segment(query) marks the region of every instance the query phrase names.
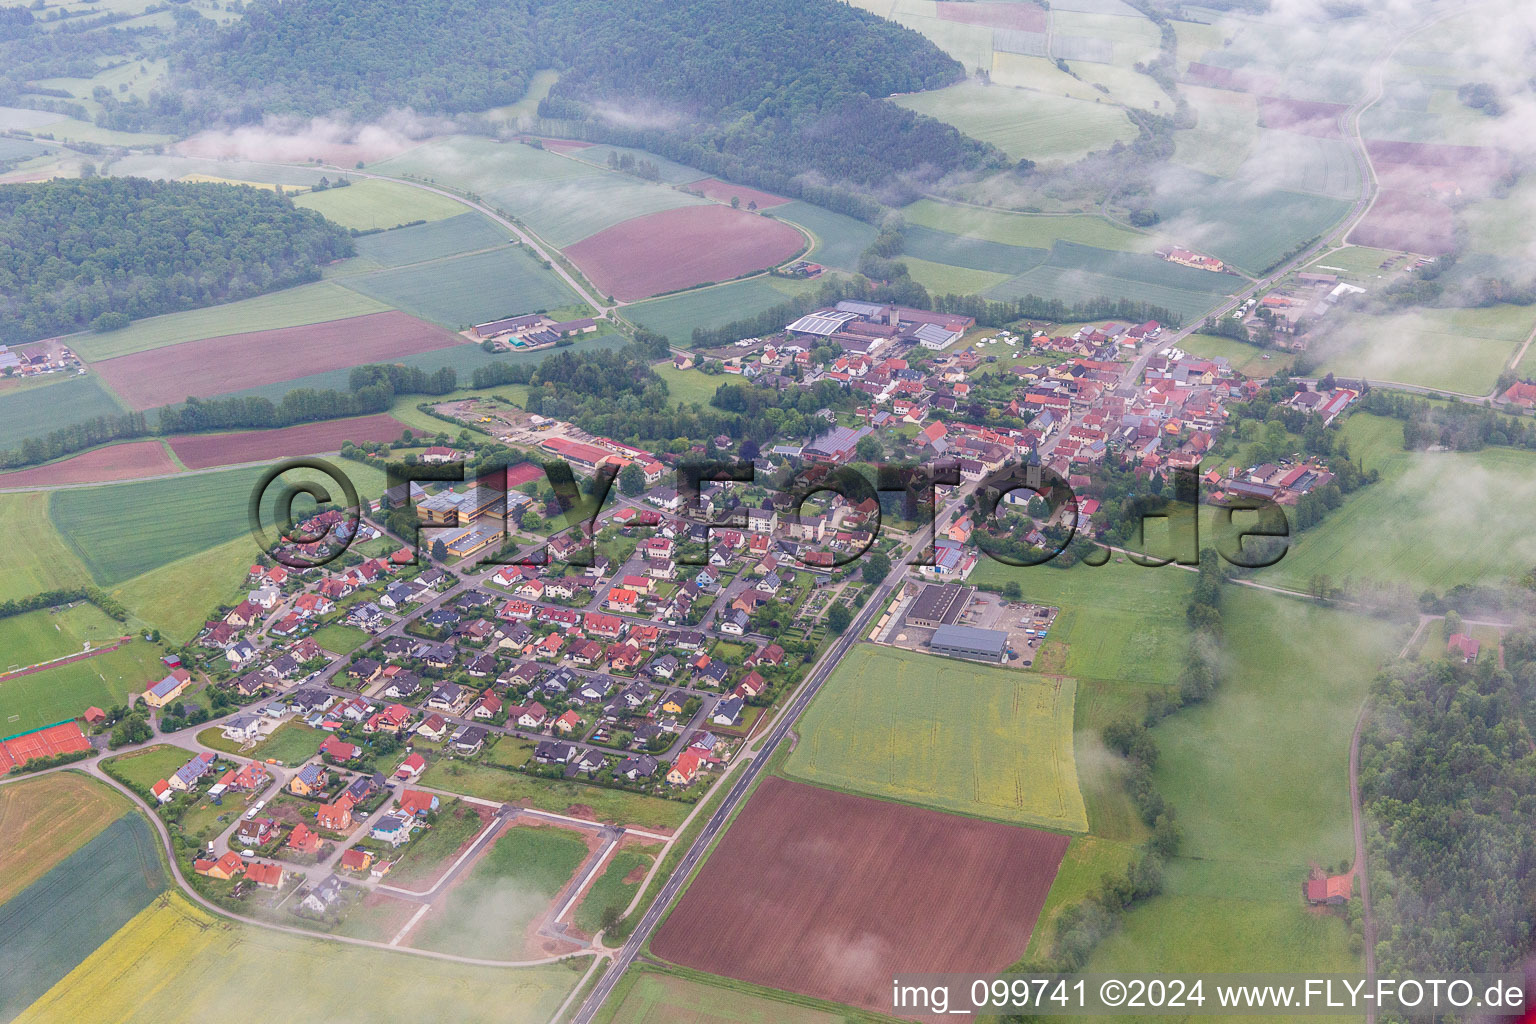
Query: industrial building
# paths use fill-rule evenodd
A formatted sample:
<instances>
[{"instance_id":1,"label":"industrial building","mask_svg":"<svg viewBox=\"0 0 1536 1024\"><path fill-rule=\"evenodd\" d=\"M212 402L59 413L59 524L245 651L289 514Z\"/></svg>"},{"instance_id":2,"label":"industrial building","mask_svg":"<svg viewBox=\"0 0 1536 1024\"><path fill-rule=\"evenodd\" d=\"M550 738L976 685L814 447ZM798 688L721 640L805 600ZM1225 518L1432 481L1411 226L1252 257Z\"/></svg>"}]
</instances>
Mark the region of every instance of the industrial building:
<instances>
[{"instance_id":1,"label":"industrial building","mask_svg":"<svg viewBox=\"0 0 1536 1024\"><path fill-rule=\"evenodd\" d=\"M976 588L954 584L928 584L923 586L907 612L904 620L907 625L923 628L932 628L954 624L964 611Z\"/></svg>"},{"instance_id":2,"label":"industrial building","mask_svg":"<svg viewBox=\"0 0 1536 1024\"><path fill-rule=\"evenodd\" d=\"M956 625L941 625L935 631L929 646L934 653L971 660L998 663L1003 662L1009 636L1003 631Z\"/></svg>"}]
</instances>

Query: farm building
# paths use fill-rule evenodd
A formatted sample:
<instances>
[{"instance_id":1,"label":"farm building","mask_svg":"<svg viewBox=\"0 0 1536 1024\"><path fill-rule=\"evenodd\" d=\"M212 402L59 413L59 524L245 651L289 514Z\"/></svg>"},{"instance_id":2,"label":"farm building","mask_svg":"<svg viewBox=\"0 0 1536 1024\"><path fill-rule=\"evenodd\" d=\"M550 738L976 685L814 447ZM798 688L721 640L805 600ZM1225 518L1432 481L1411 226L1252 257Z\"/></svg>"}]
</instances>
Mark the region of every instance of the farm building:
<instances>
[{"instance_id":1,"label":"farm building","mask_svg":"<svg viewBox=\"0 0 1536 1024\"><path fill-rule=\"evenodd\" d=\"M148 689L143 696L144 702L151 707L160 708L175 700L187 689L191 682L191 674L183 669L176 669Z\"/></svg>"},{"instance_id":2,"label":"farm building","mask_svg":"<svg viewBox=\"0 0 1536 1024\"><path fill-rule=\"evenodd\" d=\"M976 588L954 584L929 584L924 586L906 614L905 622L910 625L925 628L934 628L953 624L963 612Z\"/></svg>"},{"instance_id":3,"label":"farm building","mask_svg":"<svg viewBox=\"0 0 1536 1024\"><path fill-rule=\"evenodd\" d=\"M1348 902L1352 888L1352 875L1337 875L1324 878L1311 878L1305 884L1305 896L1310 905L1340 905Z\"/></svg>"},{"instance_id":4,"label":"farm building","mask_svg":"<svg viewBox=\"0 0 1536 1024\"><path fill-rule=\"evenodd\" d=\"M983 629L969 626L941 625L936 629L929 647L933 652L949 656L979 661L1002 662L1007 645L1007 634L1003 631Z\"/></svg>"}]
</instances>

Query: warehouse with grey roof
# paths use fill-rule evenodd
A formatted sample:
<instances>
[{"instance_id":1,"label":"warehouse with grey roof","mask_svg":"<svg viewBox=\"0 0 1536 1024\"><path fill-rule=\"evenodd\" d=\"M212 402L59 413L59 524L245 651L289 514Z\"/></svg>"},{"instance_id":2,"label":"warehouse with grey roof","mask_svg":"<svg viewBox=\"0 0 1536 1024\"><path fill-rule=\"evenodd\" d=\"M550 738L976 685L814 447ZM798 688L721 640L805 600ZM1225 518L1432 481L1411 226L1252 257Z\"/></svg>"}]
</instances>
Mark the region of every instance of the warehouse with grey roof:
<instances>
[{"instance_id":1,"label":"warehouse with grey roof","mask_svg":"<svg viewBox=\"0 0 1536 1024\"><path fill-rule=\"evenodd\" d=\"M1004 631L957 625L940 625L935 631L929 645L932 652L948 656L984 662L1002 663L1007 649L1008 635Z\"/></svg>"}]
</instances>

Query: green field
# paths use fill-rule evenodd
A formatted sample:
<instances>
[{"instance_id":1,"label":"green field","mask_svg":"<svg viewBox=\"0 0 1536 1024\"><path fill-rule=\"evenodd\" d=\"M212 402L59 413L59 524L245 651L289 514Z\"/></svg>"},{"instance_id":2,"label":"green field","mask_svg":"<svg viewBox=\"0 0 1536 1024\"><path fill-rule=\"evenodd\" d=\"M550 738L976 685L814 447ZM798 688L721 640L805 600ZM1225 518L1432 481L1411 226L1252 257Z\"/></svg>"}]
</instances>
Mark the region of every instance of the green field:
<instances>
[{"instance_id":1,"label":"green field","mask_svg":"<svg viewBox=\"0 0 1536 1024\"><path fill-rule=\"evenodd\" d=\"M1010 299L1032 294L1076 304L1100 297L1136 299L1162 306L1188 320L1198 317L1216 304L1218 299L1241 287L1241 278L1177 265L1148 254L1124 253L1068 242L1054 244L1045 263L987 291L988 297Z\"/></svg>"},{"instance_id":2,"label":"green field","mask_svg":"<svg viewBox=\"0 0 1536 1024\"><path fill-rule=\"evenodd\" d=\"M1318 137L1285 130L1261 130L1258 142L1258 151L1233 177L1244 181L1265 183L1275 188L1351 200L1360 193L1360 180L1350 145L1342 139Z\"/></svg>"},{"instance_id":3,"label":"green field","mask_svg":"<svg viewBox=\"0 0 1536 1024\"><path fill-rule=\"evenodd\" d=\"M839 665L798 726L800 738L784 768L786 775L816 784L1002 820L1084 831L1089 824L1077 780L1072 741L1074 681L1004 668L948 662L914 652L860 645Z\"/></svg>"},{"instance_id":4,"label":"green field","mask_svg":"<svg viewBox=\"0 0 1536 1024\"><path fill-rule=\"evenodd\" d=\"M811 233L815 243L805 259L831 267L851 271L856 269L860 257L878 234L874 226L843 214L834 213L824 208L800 201L795 201L770 209L770 215L802 227Z\"/></svg>"},{"instance_id":5,"label":"green field","mask_svg":"<svg viewBox=\"0 0 1536 1024\"><path fill-rule=\"evenodd\" d=\"M653 371L667 383L669 391L669 399L673 402L708 404L721 384L725 382L725 378L717 376L710 376L698 370L678 370L669 362L653 366Z\"/></svg>"},{"instance_id":6,"label":"green field","mask_svg":"<svg viewBox=\"0 0 1536 1024\"><path fill-rule=\"evenodd\" d=\"M1236 371L1246 376L1264 378L1276 375L1288 369L1294 360L1294 356L1279 350L1267 350L1227 337L1204 334L1192 334L1179 342L1179 348L1191 354L1211 358L1225 358Z\"/></svg>"},{"instance_id":7,"label":"green field","mask_svg":"<svg viewBox=\"0 0 1536 1024\"><path fill-rule=\"evenodd\" d=\"M1015 159L1072 162L1093 151L1107 148L1116 141L1126 142L1136 137L1136 129L1122 108L1112 103L1073 99L998 85L990 86L967 80L941 89L901 96L895 100L900 106L950 124L971 137L993 144Z\"/></svg>"},{"instance_id":8,"label":"green field","mask_svg":"<svg viewBox=\"0 0 1536 1024\"><path fill-rule=\"evenodd\" d=\"M347 655L368 640L368 634L360 629L338 623L332 623L316 630L313 636L322 649L337 655Z\"/></svg>"},{"instance_id":9,"label":"green field","mask_svg":"<svg viewBox=\"0 0 1536 1024\"><path fill-rule=\"evenodd\" d=\"M1060 240L1101 248L1132 252L1147 252L1153 247L1151 239L1119 227L1100 217L1088 215L1055 216L1022 214L971 206L955 205L924 199L905 207L903 213L908 223L944 232L1015 246L1047 249Z\"/></svg>"},{"instance_id":10,"label":"green field","mask_svg":"<svg viewBox=\"0 0 1536 1024\"><path fill-rule=\"evenodd\" d=\"M257 1005L274 1018L313 1018L319 1020L366 1020L380 1024L415 1024L426 1019L447 1019L468 1024L545 1024L588 966L584 960L514 970L466 965L311 939L228 921L199 909L174 893L142 911L16 1020L30 1024L70 1020L110 1020L132 1024L187 1024L226 1017L233 1007ZM261 964L262 970L233 970L236 964Z\"/></svg>"},{"instance_id":11,"label":"green field","mask_svg":"<svg viewBox=\"0 0 1536 1024\"><path fill-rule=\"evenodd\" d=\"M1255 578L1268 584L1307 591L1314 577L1326 574L1336 586L1395 589L1412 598L1426 589L1444 590L1461 583L1493 583L1518 574L1536 561L1536 543L1521 511L1536 500L1536 453L1506 448L1488 448L1474 453L1402 451L1400 421L1359 413L1348 418L1345 429L1353 457L1368 469L1378 469L1383 479L1352 494L1318 526L1293 539L1290 550L1277 565L1258 571Z\"/></svg>"},{"instance_id":12,"label":"green field","mask_svg":"<svg viewBox=\"0 0 1536 1024\"><path fill-rule=\"evenodd\" d=\"M493 801L519 804L558 813L567 813L572 806L589 806L598 821L667 830L676 828L692 809L692 805L678 801L559 780L544 779L461 761L437 761L428 768L421 780L424 785Z\"/></svg>"},{"instance_id":13,"label":"green field","mask_svg":"<svg viewBox=\"0 0 1536 1024\"><path fill-rule=\"evenodd\" d=\"M43 383L27 383L0 389L0 449L17 448L26 437L41 438L51 431L97 417L122 415L124 409L102 383L98 375L89 373L84 376L58 374Z\"/></svg>"},{"instance_id":14,"label":"green field","mask_svg":"<svg viewBox=\"0 0 1536 1024\"><path fill-rule=\"evenodd\" d=\"M1218 178L1196 172L1170 170L1152 203L1163 223L1199 223L1206 231L1200 249L1254 275L1266 270L1294 247L1329 230L1345 216L1350 206L1345 200L1283 190L1270 184Z\"/></svg>"},{"instance_id":15,"label":"green field","mask_svg":"<svg viewBox=\"0 0 1536 1024\"><path fill-rule=\"evenodd\" d=\"M256 544L243 534L230 541L197 552L129 579L112 590L112 595L128 609L133 618L159 630L172 641L183 642L191 639L203 626L210 611L220 605L235 605L247 594L246 571L256 553Z\"/></svg>"},{"instance_id":16,"label":"green field","mask_svg":"<svg viewBox=\"0 0 1536 1024\"><path fill-rule=\"evenodd\" d=\"M1519 344L1536 325L1536 311L1521 306L1501 305L1470 309L1421 309L1393 315L1352 314L1329 342L1322 368L1340 375L1432 387L1474 395L1487 394Z\"/></svg>"},{"instance_id":17,"label":"green field","mask_svg":"<svg viewBox=\"0 0 1536 1024\"><path fill-rule=\"evenodd\" d=\"M632 873L648 871L653 863L656 847L617 849L574 910L572 919L578 929L589 935L595 934L602 926L604 912L610 908L620 915L629 906L638 890L639 882L627 882L626 878Z\"/></svg>"},{"instance_id":18,"label":"green field","mask_svg":"<svg viewBox=\"0 0 1536 1024\"><path fill-rule=\"evenodd\" d=\"M778 999L764 991L738 983L695 980L637 965L622 978L596 1019L606 1024L847 1024L868 1019L849 1008L818 1008L788 995Z\"/></svg>"},{"instance_id":19,"label":"green field","mask_svg":"<svg viewBox=\"0 0 1536 1024\"><path fill-rule=\"evenodd\" d=\"M1235 176L1256 147L1259 135L1256 99L1250 95L1229 90L1182 84L1179 92L1188 99L1197 117L1195 127L1175 132L1174 162L1199 172L1220 177ZM1175 22L1182 30L1187 23Z\"/></svg>"},{"instance_id":20,"label":"green field","mask_svg":"<svg viewBox=\"0 0 1536 1024\"><path fill-rule=\"evenodd\" d=\"M504 246L495 249L339 279L349 288L427 320L455 329L516 313L558 308L578 301L576 295L554 271L546 268L520 247Z\"/></svg>"},{"instance_id":21,"label":"green field","mask_svg":"<svg viewBox=\"0 0 1536 1024\"><path fill-rule=\"evenodd\" d=\"M450 200L443 200L454 204L459 213L445 219L365 236L356 240L360 262L393 268L475 251L506 246L510 237L509 233L484 216L474 212L463 212L466 208Z\"/></svg>"},{"instance_id":22,"label":"green field","mask_svg":"<svg viewBox=\"0 0 1536 1024\"><path fill-rule=\"evenodd\" d=\"M76 717L92 705L104 708L126 703L128 694L142 692L150 684L163 678L168 670L160 661L161 650L139 638L119 649L79 661L6 680L0 682L0 735L7 735Z\"/></svg>"},{"instance_id":23,"label":"green field","mask_svg":"<svg viewBox=\"0 0 1536 1024\"><path fill-rule=\"evenodd\" d=\"M1074 836L1060 864L1026 951L1026 958L1032 958L1049 951L1055 935L1055 923L1061 912L1087 898L1098 887L1105 874L1121 874L1134 858L1135 849L1132 845L1089 836Z\"/></svg>"},{"instance_id":24,"label":"green field","mask_svg":"<svg viewBox=\"0 0 1536 1024\"><path fill-rule=\"evenodd\" d=\"M154 783L169 776L188 763L194 755L182 748L163 744L159 744L112 757L102 762L102 767L111 769L109 773L144 795L148 794Z\"/></svg>"},{"instance_id":25,"label":"green field","mask_svg":"<svg viewBox=\"0 0 1536 1024\"><path fill-rule=\"evenodd\" d=\"M91 604L82 602L63 609L43 609L0 620L0 651L5 661L0 667L0 673L16 667L34 664L81 652L85 643L98 647L123 635L125 627Z\"/></svg>"},{"instance_id":26,"label":"green field","mask_svg":"<svg viewBox=\"0 0 1536 1024\"><path fill-rule=\"evenodd\" d=\"M350 229L364 230L390 227L419 220L434 221L457 216L464 212L465 206L456 200L401 183L367 178L354 181L347 187L304 193L294 198L295 205L319 212L328 219Z\"/></svg>"},{"instance_id":27,"label":"green field","mask_svg":"<svg viewBox=\"0 0 1536 1024\"><path fill-rule=\"evenodd\" d=\"M531 923L548 910L551 901L565 887L587 856L586 842L574 831L546 826L516 826L507 828L475 863L466 877L452 887L437 913L430 914L413 936L411 945L452 954L514 960L525 956L526 932Z\"/></svg>"},{"instance_id":28,"label":"green field","mask_svg":"<svg viewBox=\"0 0 1536 1024\"><path fill-rule=\"evenodd\" d=\"M1307 265L1306 270L1324 273L1337 273L1342 279L1358 281L1375 281L1384 273L1380 268L1381 263L1398 254L1392 251L1361 246L1351 245L1325 252ZM1393 272L1405 265L1401 260Z\"/></svg>"},{"instance_id":29,"label":"green field","mask_svg":"<svg viewBox=\"0 0 1536 1024\"><path fill-rule=\"evenodd\" d=\"M795 294L816 289L819 283L764 276L627 305L623 308L622 315L645 328L667 336L674 346L687 347L690 343L694 328L713 328L757 314L785 302Z\"/></svg>"},{"instance_id":30,"label":"green field","mask_svg":"<svg viewBox=\"0 0 1536 1024\"><path fill-rule=\"evenodd\" d=\"M324 739L322 731L303 724L296 720L290 720L280 726L250 753L253 758L264 760L273 760L282 765L291 767L302 763L317 754Z\"/></svg>"},{"instance_id":31,"label":"green field","mask_svg":"<svg viewBox=\"0 0 1536 1024\"><path fill-rule=\"evenodd\" d=\"M119 331L81 334L70 339L70 344L85 360L97 361L193 340L331 321L385 310L389 307L330 282L322 281L235 302L140 320Z\"/></svg>"},{"instance_id":32,"label":"green field","mask_svg":"<svg viewBox=\"0 0 1536 1024\"><path fill-rule=\"evenodd\" d=\"M6 828L6 843L0 847L0 907L11 899L134 807L116 788L74 770L40 775L13 781L0 788L0 820Z\"/></svg>"},{"instance_id":33,"label":"green field","mask_svg":"<svg viewBox=\"0 0 1536 1024\"><path fill-rule=\"evenodd\" d=\"M912 279L923 285L932 295L953 294L979 294L1008 280L1006 275L927 261L909 256L901 256L900 261L906 265Z\"/></svg>"},{"instance_id":34,"label":"green field","mask_svg":"<svg viewBox=\"0 0 1536 1024\"><path fill-rule=\"evenodd\" d=\"M910 263L913 259L1009 276L1017 275L1043 264L1050 255L1050 249L1026 247L953 234L918 225L908 225L904 233L903 261Z\"/></svg>"}]
</instances>

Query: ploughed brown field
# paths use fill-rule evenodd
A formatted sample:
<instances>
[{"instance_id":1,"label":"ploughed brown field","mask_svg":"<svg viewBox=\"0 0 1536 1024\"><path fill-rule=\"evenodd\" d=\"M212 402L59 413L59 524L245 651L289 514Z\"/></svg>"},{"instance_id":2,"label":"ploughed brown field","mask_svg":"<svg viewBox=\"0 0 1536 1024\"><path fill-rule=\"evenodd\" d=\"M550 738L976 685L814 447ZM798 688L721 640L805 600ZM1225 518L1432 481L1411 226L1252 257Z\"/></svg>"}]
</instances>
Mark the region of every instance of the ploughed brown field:
<instances>
[{"instance_id":1,"label":"ploughed brown field","mask_svg":"<svg viewBox=\"0 0 1536 1024\"><path fill-rule=\"evenodd\" d=\"M1374 140L1367 140L1366 145L1382 188L1448 196L1454 194L1477 195L1489 193L1510 174L1510 161L1506 154L1495 148Z\"/></svg>"},{"instance_id":2,"label":"ploughed brown field","mask_svg":"<svg viewBox=\"0 0 1536 1024\"><path fill-rule=\"evenodd\" d=\"M770 777L761 784L651 943L656 956L693 968L757 984L890 1014L891 978L900 973L999 972L1021 958L1069 841L1065 836L859 797Z\"/></svg>"},{"instance_id":3,"label":"ploughed brown field","mask_svg":"<svg viewBox=\"0 0 1536 1024\"><path fill-rule=\"evenodd\" d=\"M1344 104L1299 100L1281 97L1264 96L1259 98L1259 110L1260 122L1264 127L1285 130L1307 135L1329 138L1343 138L1337 119L1347 108Z\"/></svg>"},{"instance_id":4,"label":"ploughed brown field","mask_svg":"<svg viewBox=\"0 0 1536 1024\"><path fill-rule=\"evenodd\" d=\"M175 473L178 469L159 441L137 441L107 446L46 465L0 474L0 489L125 480Z\"/></svg>"},{"instance_id":5,"label":"ploughed brown field","mask_svg":"<svg viewBox=\"0 0 1536 1024\"><path fill-rule=\"evenodd\" d=\"M806 246L804 235L786 223L722 205L701 205L668 210L632 219L601 231L565 249L565 253L601 291L626 302L699 284L729 280L743 274L768 269L795 256Z\"/></svg>"},{"instance_id":6,"label":"ploughed brown field","mask_svg":"<svg viewBox=\"0 0 1536 1024\"><path fill-rule=\"evenodd\" d=\"M998 2L986 3L954 2L950 0L938 0L937 9L939 18L943 20L998 28L1036 32L1044 32L1047 27L1047 11L1039 5L1031 2Z\"/></svg>"},{"instance_id":7,"label":"ploughed brown field","mask_svg":"<svg viewBox=\"0 0 1536 1024\"><path fill-rule=\"evenodd\" d=\"M1383 188L1365 218L1351 231L1348 241L1358 245L1438 256L1450 252L1454 247L1454 223L1451 208L1433 198L1405 191Z\"/></svg>"},{"instance_id":8,"label":"ploughed brown field","mask_svg":"<svg viewBox=\"0 0 1536 1024\"><path fill-rule=\"evenodd\" d=\"M708 198L720 202L729 203L732 197L739 198L741 208L745 208L750 202L755 202L759 209L780 205L789 202L787 198L755 189L730 183L712 177L690 183L687 187L699 191Z\"/></svg>"},{"instance_id":9,"label":"ploughed brown field","mask_svg":"<svg viewBox=\"0 0 1536 1024\"><path fill-rule=\"evenodd\" d=\"M190 470L340 450L344 441L390 441L399 438L405 426L386 413L369 416L299 425L277 429L218 434L190 435L175 438L169 443L177 456Z\"/></svg>"},{"instance_id":10,"label":"ploughed brown field","mask_svg":"<svg viewBox=\"0 0 1536 1024\"><path fill-rule=\"evenodd\" d=\"M205 398L376 361L384 361L464 343L462 337L396 310L310 325L209 338L126 355L94 364L107 382L133 409L146 409L183 401L190 396Z\"/></svg>"}]
</instances>

